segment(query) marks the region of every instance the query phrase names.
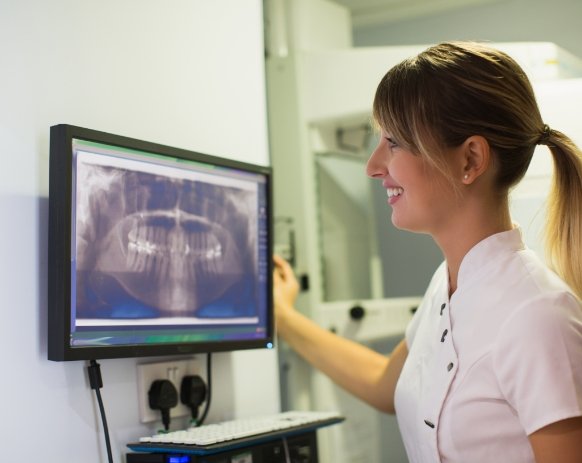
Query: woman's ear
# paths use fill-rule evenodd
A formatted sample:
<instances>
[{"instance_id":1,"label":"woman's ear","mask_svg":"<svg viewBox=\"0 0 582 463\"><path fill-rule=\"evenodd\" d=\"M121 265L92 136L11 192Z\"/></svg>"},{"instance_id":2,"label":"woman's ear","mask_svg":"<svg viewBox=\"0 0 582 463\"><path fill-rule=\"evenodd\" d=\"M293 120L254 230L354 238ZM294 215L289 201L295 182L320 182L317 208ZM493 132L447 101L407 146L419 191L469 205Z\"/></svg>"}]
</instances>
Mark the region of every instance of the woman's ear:
<instances>
[{"instance_id":1,"label":"woman's ear","mask_svg":"<svg viewBox=\"0 0 582 463\"><path fill-rule=\"evenodd\" d=\"M461 147L462 181L465 184L471 184L488 170L491 162L491 153L488 141L483 136L475 135L467 138Z\"/></svg>"}]
</instances>

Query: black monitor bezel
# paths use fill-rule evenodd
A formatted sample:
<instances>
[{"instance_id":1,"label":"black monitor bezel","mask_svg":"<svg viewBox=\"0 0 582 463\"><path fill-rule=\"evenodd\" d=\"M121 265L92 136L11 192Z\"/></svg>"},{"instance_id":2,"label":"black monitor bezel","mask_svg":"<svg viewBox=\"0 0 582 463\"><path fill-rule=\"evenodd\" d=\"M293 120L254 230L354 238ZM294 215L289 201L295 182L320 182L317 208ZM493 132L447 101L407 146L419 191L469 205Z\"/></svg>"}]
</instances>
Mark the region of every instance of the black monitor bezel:
<instances>
[{"instance_id":1,"label":"black monitor bezel","mask_svg":"<svg viewBox=\"0 0 582 463\"><path fill-rule=\"evenodd\" d=\"M265 339L232 340L144 345L77 347L70 347L71 317L71 244L73 153L73 139L102 143L162 155L265 175L266 180L267 200L268 235L267 239L268 255L272 255L273 247L272 190L272 171L270 167L257 165L109 133L67 124L61 124L50 127L49 192L48 264L48 360L63 361L179 355L264 348L272 347L274 342L273 298L272 293L272 260L268 258L268 299L267 330Z\"/></svg>"}]
</instances>

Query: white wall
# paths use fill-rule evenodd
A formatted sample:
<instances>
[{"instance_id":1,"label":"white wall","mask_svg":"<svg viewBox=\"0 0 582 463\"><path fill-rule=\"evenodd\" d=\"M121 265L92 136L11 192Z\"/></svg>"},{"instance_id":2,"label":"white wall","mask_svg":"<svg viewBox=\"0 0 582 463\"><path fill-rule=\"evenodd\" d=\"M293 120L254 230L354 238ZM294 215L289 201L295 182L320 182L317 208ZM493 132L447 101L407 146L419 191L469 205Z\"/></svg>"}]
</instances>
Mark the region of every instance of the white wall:
<instances>
[{"instance_id":1,"label":"white wall","mask_svg":"<svg viewBox=\"0 0 582 463\"><path fill-rule=\"evenodd\" d=\"M582 2L578 0L502 0L479 6L469 6L416 19L361 28L354 30L354 45L361 46L415 44L425 44L454 39L475 40L487 40L499 42L512 41L546 41L553 42L578 56L582 56L582 38L580 31L582 16Z\"/></svg>"},{"instance_id":2,"label":"white wall","mask_svg":"<svg viewBox=\"0 0 582 463\"><path fill-rule=\"evenodd\" d=\"M2 317L0 323L0 441L2 445L2 461L16 461L32 454L49 463L104 462L106 457L96 402L87 382L84 362L57 363L46 361L47 291L48 151L50 125L68 123L265 165L269 164L265 101L261 0L99 0L0 0L0 212L0 289ZM215 363L213 407L209 419L277 410L279 405L276 353L272 351L247 351L234 354L219 354ZM148 359L102 361L103 391L116 462L122 461L125 444L156 429L139 423L136 396L136 364Z\"/></svg>"}]
</instances>

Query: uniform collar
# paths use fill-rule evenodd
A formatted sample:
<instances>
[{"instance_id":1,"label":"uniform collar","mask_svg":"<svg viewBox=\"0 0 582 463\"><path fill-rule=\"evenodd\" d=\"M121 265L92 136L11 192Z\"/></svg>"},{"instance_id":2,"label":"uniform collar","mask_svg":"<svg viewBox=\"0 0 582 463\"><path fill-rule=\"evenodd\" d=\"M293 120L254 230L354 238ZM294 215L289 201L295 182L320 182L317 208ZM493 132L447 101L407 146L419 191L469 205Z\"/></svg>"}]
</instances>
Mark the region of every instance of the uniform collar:
<instances>
[{"instance_id":1,"label":"uniform collar","mask_svg":"<svg viewBox=\"0 0 582 463\"><path fill-rule=\"evenodd\" d=\"M477 277L491 265L495 265L497 258L501 256L517 252L525 249L525 245L523 241L521 228L515 224L513 229L492 235L482 240L467 252L462 261L459 270L457 287L461 288L468 283L474 278Z\"/></svg>"}]
</instances>

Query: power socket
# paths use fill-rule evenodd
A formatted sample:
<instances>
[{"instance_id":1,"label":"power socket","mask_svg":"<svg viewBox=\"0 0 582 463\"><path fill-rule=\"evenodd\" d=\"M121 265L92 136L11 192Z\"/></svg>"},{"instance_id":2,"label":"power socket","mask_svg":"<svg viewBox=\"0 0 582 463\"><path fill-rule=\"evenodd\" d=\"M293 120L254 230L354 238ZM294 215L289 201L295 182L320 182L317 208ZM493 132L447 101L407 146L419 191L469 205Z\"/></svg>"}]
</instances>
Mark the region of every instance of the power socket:
<instances>
[{"instance_id":1,"label":"power socket","mask_svg":"<svg viewBox=\"0 0 582 463\"><path fill-rule=\"evenodd\" d=\"M207 382L206 374L203 371L203 362L201 358L194 357L184 360L179 360L137 365L137 380L139 409L140 419L142 423L152 422L161 420L161 416L159 410L154 410L149 407L149 402L148 393L152 383L156 380L166 379L172 382L176 388L179 396L181 383L183 377L189 375L199 375ZM187 416L191 416L191 410L179 401L178 405L170 410L170 418Z\"/></svg>"}]
</instances>

